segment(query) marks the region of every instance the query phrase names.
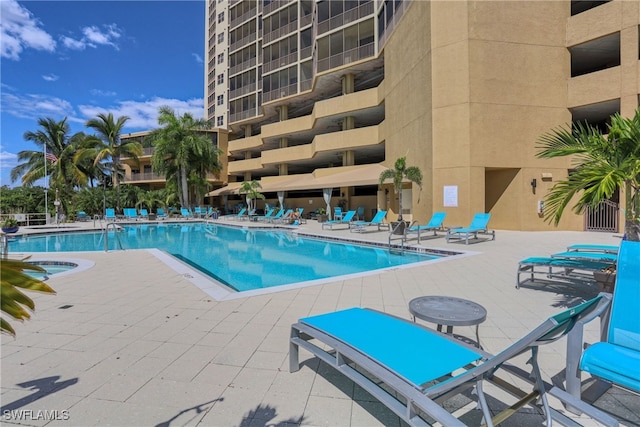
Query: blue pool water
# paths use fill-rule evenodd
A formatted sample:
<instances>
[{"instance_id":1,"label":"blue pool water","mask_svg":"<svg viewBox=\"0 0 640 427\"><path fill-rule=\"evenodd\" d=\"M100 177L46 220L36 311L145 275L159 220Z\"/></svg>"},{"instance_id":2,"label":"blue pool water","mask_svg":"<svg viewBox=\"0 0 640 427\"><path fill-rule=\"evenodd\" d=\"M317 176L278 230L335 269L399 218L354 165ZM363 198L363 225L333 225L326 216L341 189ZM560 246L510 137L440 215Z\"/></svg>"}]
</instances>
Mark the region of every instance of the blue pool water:
<instances>
[{"instance_id":1,"label":"blue pool water","mask_svg":"<svg viewBox=\"0 0 640 427\"><path fill-rule=\"evenodd\" d=\"M25 270L25 273L30 276L42 280L46 280L52 275L68 271L78 267L78 265L74 263L57 261L27 261L27 263L35 265L40 267L46 270L45 272L41 272L32 270Z\"/></svg>"},{"instance_id":2,"label":"blue pool water","mask_svg":"<svg viewBox=\"0 0 640 427\"><path fill-rule=\"evenodd\" d=\"M393 253L383 248L344 243L297 236L286 231L246 229L201 223L150 224L122 225L123 230L116 233L110 229L108 234L109 250L116 250L118 239L124 249L156 248L164 251L237 291L246 291L365 272L432 260L438 257L431 255L406 252L402 255ZM104 251L104 232L91 232L71 233L67 232L53 235L23 236L9 242L9 251L30 252Z\"/></svg>"}]
</instances>

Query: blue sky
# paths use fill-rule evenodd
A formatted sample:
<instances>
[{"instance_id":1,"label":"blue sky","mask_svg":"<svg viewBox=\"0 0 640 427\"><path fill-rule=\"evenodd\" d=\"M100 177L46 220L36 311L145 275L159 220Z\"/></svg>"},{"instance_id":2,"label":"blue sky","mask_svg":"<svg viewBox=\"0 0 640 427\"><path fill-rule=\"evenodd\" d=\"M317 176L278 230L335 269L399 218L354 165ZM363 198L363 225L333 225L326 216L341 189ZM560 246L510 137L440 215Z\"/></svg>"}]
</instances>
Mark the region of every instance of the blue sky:
<instances>
[{"instance_id":1,"label":"blue sky","mask_svg":"<svg viewBox=\"0 0 640 427\"><path fill-rule=\"evenodd\" d=\"M73 133L81 131L90 132L83 124L101 112L110 112L117 116L129 116L124 133L157 128L157 108L166 104L180 114L188 112L199 118L203 117L204 27L205 4L203 0L185 1L30 1L0 0L0 82L0 173L0 185L19 186L20 180L12 184L9 177L19 151L38 149L34 144L23 139L24 132L38 130L37 119L48 116L58 121L66 117Z\"/></svg>"}]
</instances>

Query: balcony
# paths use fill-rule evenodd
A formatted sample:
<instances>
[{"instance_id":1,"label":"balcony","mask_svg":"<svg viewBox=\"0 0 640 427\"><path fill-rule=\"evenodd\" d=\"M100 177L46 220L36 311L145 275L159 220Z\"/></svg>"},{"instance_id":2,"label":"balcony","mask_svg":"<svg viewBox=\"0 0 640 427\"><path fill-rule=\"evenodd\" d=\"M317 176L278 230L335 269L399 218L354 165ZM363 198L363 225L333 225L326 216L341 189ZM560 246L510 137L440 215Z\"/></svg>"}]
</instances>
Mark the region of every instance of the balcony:
<instances>
[{"instance_id":1,"label":"balcony","mask_svg":"<svg viewBox=\"0 0 640 427\"><path fill-rule=\"evenodd\" d=\"M297 51L263 64L263 75L281 67L284 67L293 63L297 62L298 57L298 53Z\"/></svg>"},{"instance_id":2,"label":"balcony","mask_svg":"<svg viewBox=\"0 0 640 427\"><path fill-rule=\"evenodd\" d=\"M275 0L265 6L263 12L263 16L265 16L278 9L296 0Z\"/></svg>"},{"instance_id":3,"label":"balcony","mask_svg":"<svg viewBox=\"0 0 640 427\"><path fill-rule=\"evenodd\" d=\"M250 84L234 90L230 91L229 96L230 99L234 99L248 94L256 91L256 84L255 82Z\"/></svg>"},{"instance_id":4,"label":"balcony","mask_svg":"<svg viewBox=\"0 0 640 427\"><path fill-rule=\"evenodd\" d=\"M241 63L234 66L230 67L229 72L230 75L234 75L242 72L254 66L255 66L257 61L255 57L247 61L245 61Z\"/></svg>"},{"instance_id":5,"label":"balcony","mask_svg":"<svg viewBox=\"0 0 640 427\"><path fill-rule=\"evenodd\" d=\"M294 19L294 21L284 26L263 35L263 46L273 41L286 35L289 35L294 32L298 29L298 21Z\"/></svg>"},{"instance_id":6,"label":"balcony","mask_svg":"<svg viewBox=\"0 0 640 427\"><path fill-rule=\"evenodd\" d=\"M230 45L230 52L237 50L257 40L257 33L255 32L235 42Z\"/></svg>"},{"instance_id":7,"label":"balcony","mask_svg":"<svg viewBox=\"0 0 640 427\"><path fill-rule=\"evenodd\" d=\"M354 49L352 49L336 55L330 56L329 58L319 59L317 62L317 71L318 73L339 67L356 61L371 57L375 54L375 43L371 43Z\"/></svg>"},{"instance_id":8,"label":"balcony","mask_svg":"<svg viewBox=\"0 0 640 427\"><path fill-rule=\"evenodd\" d=\"M350 23L362 18L372 15L374 11L374 3L373 1L347 11L322 22L318 22L317 29L317 34L320 35L329 31Z\"/></svg>"},{"instance_id":9,"label":"balcony","mask_svg":"<svg viewBox=\"0 0 640 427\"><path fill-rule=\"evenodd\" d=\"M280 89L273 90L269 92L263 93L263 103L269 102L278 99L293 95L298 93L298 87L297 83L291 85L279 88Z\"/></svg>"},{"instance_id":10,"label":"balcony","mask_svg":"<svg viewBox=\"0 0 640 427\"><path fill-rule=\"evenodd\" d=\"M125 177L124 182L134 182L159 181L165 181L165 177L152 172L147 173L133 173L129 176Z\"/></svg>"},{"instance_id":11,"label":"balcony","mask_svg":"<svg viewBox=\"0 0 640 427\"><path fill-rule=\"evenodd\" d=\"M254 8L246 12L240 16L234 19L230 22L230 29L232 29L238 26L251 18L255 17L257 13L257 8Z\"/></svg>"}]
</instances>

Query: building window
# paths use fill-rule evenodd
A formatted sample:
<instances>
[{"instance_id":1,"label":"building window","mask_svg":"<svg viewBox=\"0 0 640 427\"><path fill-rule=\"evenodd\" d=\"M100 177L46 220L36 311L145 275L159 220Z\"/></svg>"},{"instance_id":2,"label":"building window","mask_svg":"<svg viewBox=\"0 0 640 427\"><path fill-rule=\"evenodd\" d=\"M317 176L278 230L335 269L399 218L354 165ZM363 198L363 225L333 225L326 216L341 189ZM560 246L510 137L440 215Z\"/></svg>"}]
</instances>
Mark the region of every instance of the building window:
<instances>
[{"instance_id":1,"label":"building window","mask_svg":"<svg viewBox=\"0 0 640 427\"><path fill-rule=\"evenodd\" d=\"M223 63L224 59L224 54L222 53L217 55L217 63L219 64Z\"/></svg>"},{"instance_id":2,"label":"building window","mask_svg":"<svg viewBox=\"0 0 640 427\"><path fill-rule=\"evenodd\" d=\"M223 116L218 116L216 120L217 120L216 123L218 127L223 126L224 121L223 120Z\"/></svg>"},{"instance_id":3,"label":"building window","mask_svg":"<svg viewBox=\"0 0 640 427\"><path fill-rule=\"evenodd\" d=\"M223 105L224 101L224 95L218 95L217 98L217 105Z\"/></svg>"},{"instance_id":4,"label":"building window","mask_svg":"<svg viewBox=\"0 0 640 427\"><path fill-rule=\"evenodd\" d=\"M223 74L219 74L217 77L217 83L219 84L223 84L224 82L224 76Z\"/></svg>"},{"instance_id":5,"label":"building window","mask_svg":"<svg viewBox=\"0 0 640 427\"><path fill-rule=\"evenodd\" d=\"M217 37L217 40L218 44L223 43L224 39L224 33L219 33Z\"/></svg>"},{"instance_id":6,"label":"building window","mask_svg":"<svg viewBox=\"0 0 640 427\"><path fill-rule=\"evenodd\" d=\"M224 12L220 12L222 13L218 14L218 21L216 22L221 23L224 21Z\"/></svg>"}]
</instances>

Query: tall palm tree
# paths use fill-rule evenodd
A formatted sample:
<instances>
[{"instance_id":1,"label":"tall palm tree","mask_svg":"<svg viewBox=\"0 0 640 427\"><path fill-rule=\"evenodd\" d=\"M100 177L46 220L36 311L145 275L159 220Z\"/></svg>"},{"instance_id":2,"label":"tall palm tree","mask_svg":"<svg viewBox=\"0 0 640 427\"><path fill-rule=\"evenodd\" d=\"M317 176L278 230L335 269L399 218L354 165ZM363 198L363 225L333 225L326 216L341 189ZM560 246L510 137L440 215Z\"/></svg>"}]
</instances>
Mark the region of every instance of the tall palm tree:
<instances>
[{"instance_id":1,"label":"tall palm tree","mask_svg":"<svg viewBox=\"0 0 640 427\"><path fill-rule=\"evenodd\" d=\"M121 140L121 134L125 124L130 119L127 115L115 119L112 113L99 113L97 117L89 120L85 124L86 126L95 130L100 141L95 148L95 157L94 164L107 160L111 161L113 185L117 188L119 183L119 175L121 170L120 157L125 156L132 157L136 162L143 151L140 143L136 141L130 141L123 143ZM117 208L120 209L120 201L118 196Z\"/></svg>"},{"instance_id":2,"label":"tall palm tree","mask_svg":"<svg viewBox=\"0 0 640 427\"><path fill-rule=\"evenodd\" d=\"M158 174L163 174L168 181L176 182L180 204L185 207L190 207L188 177L193 173L198 177L205 178L207 173L219 171L220 166L218 160L219 150L215 149L209 137L202 132L211 128L210 122L202 119L195 119L189 112L178 117L172 108L162 105L159 109L158 123L162 126L151 133L150 138L155 148L152 160L152 167Z\"/></svg>"},{"instance_id":3,"label":"tall palm tree","mask_svg":"<svg viewBox=\"0 0 640 427\"><path fill-rule=\"evenodd\" d=\"M23 150L18 153L18 162L23 162L12 168L10 176L13 183L21 178L22 185L29 186L46 175L50 177L49 186L58 191L62 208L62 213L66 214L68 201L73 193L74 188L85 186L88 180L87 174L75 161L76 153L88 136L81 132L69 136L70 128L65 117L62 121L56 121L51 118L41 118L37 121L41 129L34 131L26 131L22 137L27 141L34 142L40 150Z\"/></svg>"},{"instance_id":4,"label":"tall palm tree","mask_svg":"<svg viewBox=\"0 0 640 427\"><path fill-rule=\"evenodd\" d=\"M537 158L549 158L569 156L573 157L574 168L567 179L557 182L545 197L545 219L557 225L566 207L575 196L579 196L572 210L578 214L582 214L587 206L594 207L611 196L620 188L625 188L625 234L628 240L640 241L640 108L632 118L625 118L617 114L613 115L606 135L594 126L584 123L577 123L572 126L553 130L540 137Z\"/></svg>"},{"instance_id":5,"label":"tall palm tree","mask_svg":"<svg viewBox=\"0 0 640 427\"><path fill-rule=\"evenodd\" d=\"M255 180L250 181L243 181L240 187L239 192L241 194L246 194L246 199L247 197L249 212L256 207L253 204L256 199L260 199L264 200L265 196L258 191L261 189L261 184Z\"/></svg>"},{"instance_id":6,"label":"tall palm tree","mask_svg":"<svg viewBox=\"0 0 640 427\"><path fill-rule=\"evenodd\" d=\"M406 156L397 159L394 165L394 169L388 169L382 172L379 177L379 182L382 186L384 182L390 179L392 180L395 193L398 194L399 200L399 211L398 220L400 223L403 219L402 214L403 209L402 200L402 183L405 178L412 182L416 183L419 187L421 191L422 187L422 182L423 176L421 170L415 166L406 167Z\"/></svg>"}]
</instances>

